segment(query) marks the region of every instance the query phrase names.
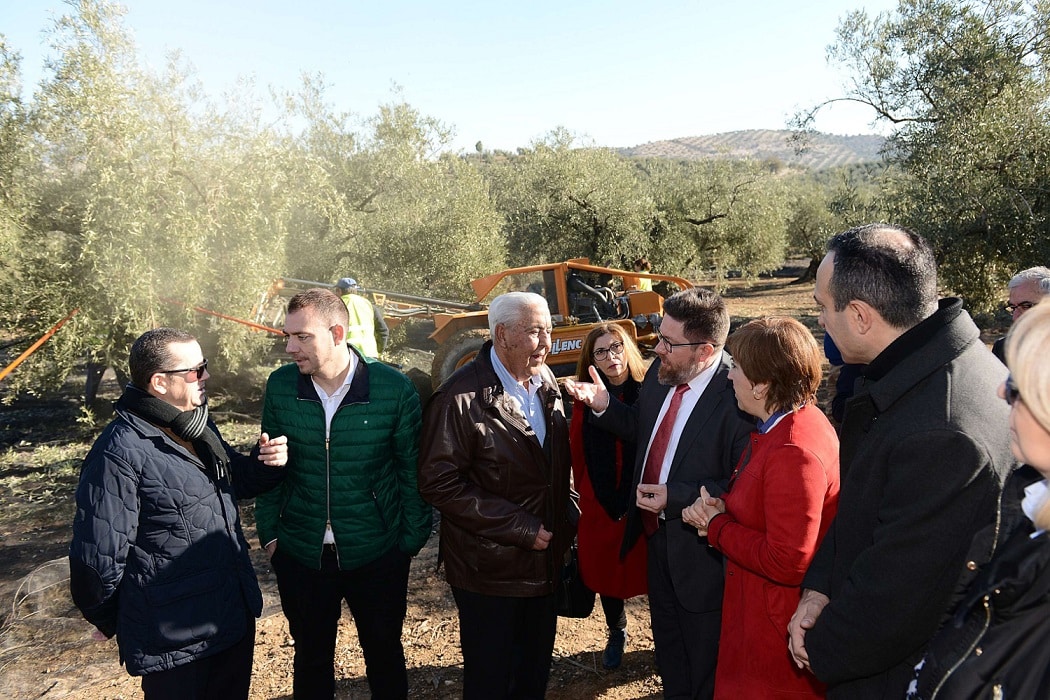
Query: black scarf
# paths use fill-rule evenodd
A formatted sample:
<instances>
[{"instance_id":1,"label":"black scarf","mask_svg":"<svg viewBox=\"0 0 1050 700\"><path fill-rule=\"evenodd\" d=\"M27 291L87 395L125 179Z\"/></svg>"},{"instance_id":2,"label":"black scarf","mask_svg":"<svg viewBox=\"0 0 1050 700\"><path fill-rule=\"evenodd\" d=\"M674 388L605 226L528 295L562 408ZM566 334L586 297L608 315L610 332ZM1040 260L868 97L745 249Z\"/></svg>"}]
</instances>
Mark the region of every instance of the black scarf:
<instances>
[{"instance_id":1,"label":"black scarf","mask_svg":"<svg viewBox=\"0 0 1050 700\"><path fill-rule=\"evenodd\" d=\"M585 417L582 426L582 434L587 473L597 500L613 521L621 519L627 512L632 486L636 446L634 442L622 442L622 466L618 483L616 477L616 445L619 440L612 434L594 425ZM640 383L630 377L619 387L611 385L603 374L603 381L613 397L628 405L633 404L637 400Z\"/></svg>"},{"instance_id":2,"label":"black scarf","mask_svg":"<svg viewBox=\"0 0 1050 700\"><path fill-rule=\"evenodd\" d=\"M228 467L229 460L224 447L216 432L208 427L208 408L206 402L194 410L185 412L129 383L116 404L116 408L126 410L161 428L168 428L179 438L191 443L198 456L205 465L205 470L217 481L230 478Z\"/></svg>"}]
</instances>

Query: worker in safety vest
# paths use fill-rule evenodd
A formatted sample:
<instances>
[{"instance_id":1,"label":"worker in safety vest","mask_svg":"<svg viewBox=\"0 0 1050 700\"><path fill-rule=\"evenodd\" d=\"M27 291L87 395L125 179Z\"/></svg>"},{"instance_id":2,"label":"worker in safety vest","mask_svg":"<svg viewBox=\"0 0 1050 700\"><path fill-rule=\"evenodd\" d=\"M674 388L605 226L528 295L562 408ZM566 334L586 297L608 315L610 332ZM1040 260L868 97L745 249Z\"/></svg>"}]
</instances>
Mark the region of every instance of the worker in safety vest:
<instances>
[{"instance_id":1,"label":"worker in safety vest","mask_svg":"<svg viewBox=\"0 0 1050 700\"><path fill-rule=\"evenodd\" d=\"M360 350L366 357L379 358L385 348L389 338L389 329L383 317L381 310L358 292L359 286L355 278L343 277L336 284L336 289L349 312L348 342Z\"/></svg>"}]
</instances>

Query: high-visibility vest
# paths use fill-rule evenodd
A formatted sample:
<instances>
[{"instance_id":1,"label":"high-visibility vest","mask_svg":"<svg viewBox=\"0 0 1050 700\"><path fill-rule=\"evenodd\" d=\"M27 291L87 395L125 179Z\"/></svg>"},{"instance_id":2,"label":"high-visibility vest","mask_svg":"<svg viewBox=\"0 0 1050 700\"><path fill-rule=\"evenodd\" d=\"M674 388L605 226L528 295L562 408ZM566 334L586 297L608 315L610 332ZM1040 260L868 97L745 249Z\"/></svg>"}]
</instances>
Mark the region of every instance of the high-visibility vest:
<instances>
[{"instance_id":1,"label":"high-visibility vest","mask_svg":"<svg viewBox=\"0 0 1050 700\"><path fill-rule=\"evenodd\" d=\"M374 309L370 301L357 294L349 293L341 297L349 312L349 323L347 335L347 341L356 347L367 357L378 358L379 354L378 347L375 336Z\"/></svg>"}]
</instances>

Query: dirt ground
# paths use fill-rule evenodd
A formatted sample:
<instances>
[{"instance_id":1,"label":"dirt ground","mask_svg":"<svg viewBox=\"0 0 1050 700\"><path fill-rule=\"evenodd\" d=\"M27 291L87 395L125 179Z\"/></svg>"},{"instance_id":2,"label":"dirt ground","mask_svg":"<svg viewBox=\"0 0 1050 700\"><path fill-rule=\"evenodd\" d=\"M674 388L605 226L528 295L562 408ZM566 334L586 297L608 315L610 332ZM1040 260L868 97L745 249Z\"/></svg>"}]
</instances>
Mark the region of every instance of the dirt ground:
<instances>
[{"instance_id":1,"label":"dirt ground","mask_svg":"<svg viewBox=\"0 0 1050 700\"><path fill-rule=\"evenodd\" d=\"M73 495L81 460L102 426L85 420L78 400L83 378L80 374L59 391L40 398L21 398L0 410L0 696L16 699L27 698L101 700L141 697L137 679L129 677L118 663L115 641L97 641L70 601L65 558L74 508ZM646 598L628 601L628 644L621 669L605 671L600 662L606 634L599 604L588 620L560 620L548 697L557 700L661 698L661 684L656 674ZM404 636L412 698L459 698L462 693L462 669L455 604L442 573L435 571L438 539L436 533L412 565ZM264 596L265 610L258 626L251 698L271 700L291 698L292 656L291 640L278 601L275 581L264 553L256 547L253 554ZM821 336L812 299L812 284L792 285L782 278L732 287L726 295L735 324L752 317L774 314L795 315ZM245 449L254 439L258 416L258 390L246 402L241 392L236 401L218 391L212 398L213 412L227 440ZM337 698L369 698L363 663L350 614L344 611L337 652ZM248 538L255 546L252 505L241 508ZM104 398L115 399L120 391L109 372L102 388Z\"/></svg>"}]
</instances>

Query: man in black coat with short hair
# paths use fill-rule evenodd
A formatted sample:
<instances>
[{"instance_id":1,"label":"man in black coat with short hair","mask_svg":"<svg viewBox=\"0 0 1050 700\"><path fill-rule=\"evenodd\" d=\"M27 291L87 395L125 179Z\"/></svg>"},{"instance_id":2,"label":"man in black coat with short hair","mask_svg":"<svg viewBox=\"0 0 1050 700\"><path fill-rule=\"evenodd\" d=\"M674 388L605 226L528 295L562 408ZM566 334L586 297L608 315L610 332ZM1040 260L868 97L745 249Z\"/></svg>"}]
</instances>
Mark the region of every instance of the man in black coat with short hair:
<instances>
[{"instance_id":1,"label":"man in black coat with short hair","mask_svg":"<svg viewBox=\"0 0 1050 700\"><path fill-rule=\"evenodd\" d=\"M1015 464L1009 448L1008 408L995 395L1007 372L980 341L979 332L958 299L936 300L936 267L931 249L920 236L897 226L874 224L855 228L834 237L818 270L814 296L820 308L820 323L832 337L846 362L866 365L854 396L847 403L840 433L841 490L838 512L804 579L802 599L789 625L789 648L795 659L828 685L828 699L901 698L926 645L943 620L974 533L994 519L1003 482Z\"/></svg>"}]
</instances>

